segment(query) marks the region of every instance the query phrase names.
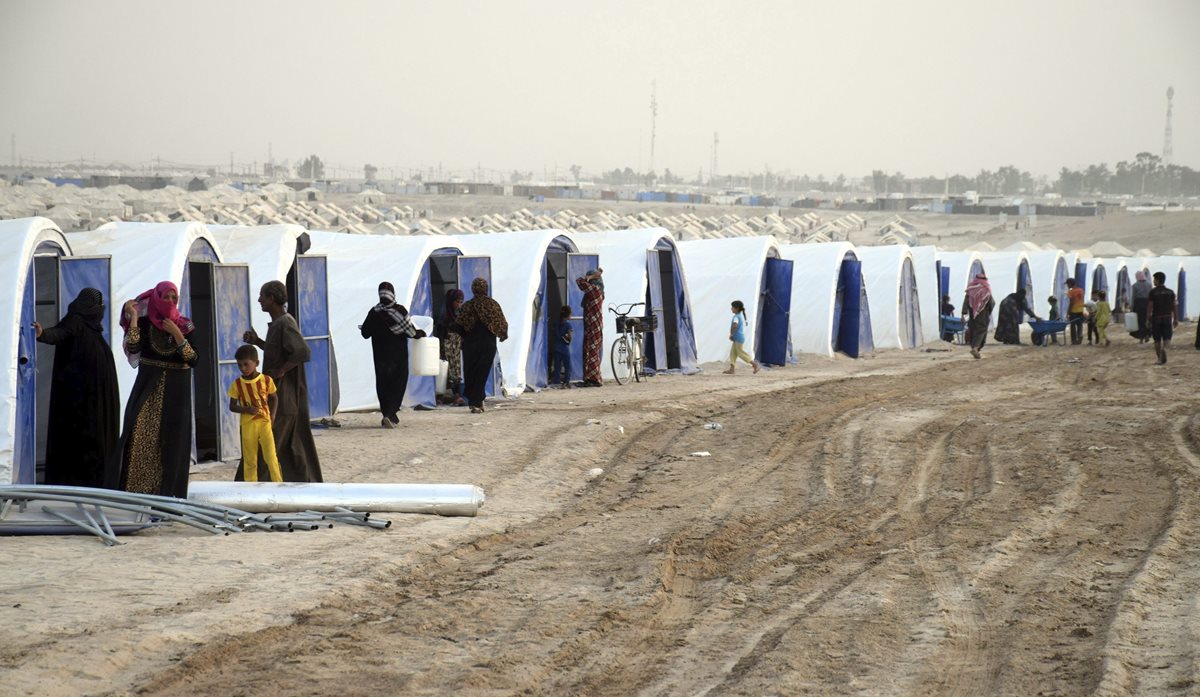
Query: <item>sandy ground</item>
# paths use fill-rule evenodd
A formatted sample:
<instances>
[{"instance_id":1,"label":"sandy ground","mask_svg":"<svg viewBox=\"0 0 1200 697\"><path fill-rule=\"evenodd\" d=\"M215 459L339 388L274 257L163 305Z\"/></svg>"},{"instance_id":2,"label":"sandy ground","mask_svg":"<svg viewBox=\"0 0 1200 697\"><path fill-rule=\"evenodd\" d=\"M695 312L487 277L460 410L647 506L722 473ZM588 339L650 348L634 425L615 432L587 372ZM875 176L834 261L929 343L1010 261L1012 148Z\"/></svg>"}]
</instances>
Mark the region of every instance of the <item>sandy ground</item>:
<instances>
[{"instance_id":1,"label":"sandy ground","mask_svg":"<svg viewBox=\"0 0 1200 697\"><path fill-rule=\"evenodd\" d=\"M567 695L1184 695L1200 691L1200 557L1200 435L1194 377L1200 362L1188 323L1167 367L1153 365L1153 351L1116 331L1113 347L995 347L976 362L960 347L883 353L857 361L804 357L797 365L758 374L661 376L640 384L528 394L476 416L459 409L404 413L401 431L382 430L372 414L343 415L344 426L317 432L324 470L330 481L478 482L490 498L475 519L393 515L387 532L357 528L215 537L179 526L142 533L111 549L88 537L0 539L0 695ZM220 466L194 474L195 479L230 477L232 468Z\"/></svg>"}]
</instances>

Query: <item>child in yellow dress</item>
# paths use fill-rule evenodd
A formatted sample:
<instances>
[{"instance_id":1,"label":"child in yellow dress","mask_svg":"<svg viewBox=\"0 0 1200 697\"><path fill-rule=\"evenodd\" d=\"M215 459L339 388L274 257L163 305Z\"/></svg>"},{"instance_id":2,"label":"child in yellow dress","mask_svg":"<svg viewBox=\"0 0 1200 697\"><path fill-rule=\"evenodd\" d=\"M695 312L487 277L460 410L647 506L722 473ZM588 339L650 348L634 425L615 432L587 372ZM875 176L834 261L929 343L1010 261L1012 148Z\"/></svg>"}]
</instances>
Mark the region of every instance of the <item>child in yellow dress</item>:
<instances>
[{"instance_id":1,"label":"child in yellow dress","mask_svg":"<svg viewBox=\"0 0 1200 697\"><path fill-rule=\"evenodd\" d=\"M276 452L272 429L272 415L277 400L275 382L268 376L258 372L258 350L252 345L243 345L235 352L235 358L242 375L233 382L228 391L230 412L240 413L240 423L244 481L255 483L258 479L258 454L260 446L272 482L282 482L282 476Z\"/></svg>"}]
</instances>

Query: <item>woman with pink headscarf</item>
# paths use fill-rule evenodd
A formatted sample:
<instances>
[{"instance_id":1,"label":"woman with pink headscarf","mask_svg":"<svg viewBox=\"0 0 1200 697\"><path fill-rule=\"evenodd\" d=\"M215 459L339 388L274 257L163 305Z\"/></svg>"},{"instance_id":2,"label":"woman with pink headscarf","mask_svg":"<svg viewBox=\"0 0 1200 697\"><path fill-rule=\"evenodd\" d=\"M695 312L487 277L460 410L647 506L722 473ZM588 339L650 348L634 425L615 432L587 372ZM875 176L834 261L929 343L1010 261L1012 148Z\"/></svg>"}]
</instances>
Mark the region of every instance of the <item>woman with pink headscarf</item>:
<instances>
[{"instance_id":1,"label":"woman with pink headscarf","mask_svg":"<svg viewBox=\"0 0 1200 697\"><path fill-rule=\"evenodd\" d=\"M191 371L199 356L189 340L194 331L193 323L177 311L178 290L174 283L164 281L124 305L120 324L124 332L123 348L128 359L138 373L126 406L122 436L117 450L110 459L105 484L109 488L133 492L186 498L191 451L192 417Z\"/></svg>"},{"instance_id":2,"label":"woman with pink headscarf","mask_svg":"<svg viewBox=\"0 0 1200 697\"><path fill-rule=\"evenodd\" d=\"M966 325L971 347L970 351L972 356L977 359L981 358L981 350L985 344L992 314L995 304L988 279L984 273L980 273L967 285L963 305L963 318Z\"/></svg>"}]
</instances>

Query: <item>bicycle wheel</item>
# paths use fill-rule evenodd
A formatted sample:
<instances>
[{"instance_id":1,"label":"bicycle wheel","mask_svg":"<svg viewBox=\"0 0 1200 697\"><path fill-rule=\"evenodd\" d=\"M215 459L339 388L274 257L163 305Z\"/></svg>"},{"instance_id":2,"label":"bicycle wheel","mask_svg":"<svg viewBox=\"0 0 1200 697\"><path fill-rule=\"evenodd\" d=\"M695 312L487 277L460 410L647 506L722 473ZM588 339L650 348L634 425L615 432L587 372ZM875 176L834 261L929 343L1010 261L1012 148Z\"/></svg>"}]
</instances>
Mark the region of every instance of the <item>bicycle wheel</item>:
<instances>
[{"instance_id":1,"label":"bicycle wheel","mask_svg":"<svg viewBox=\"0 0 1200 697\"><path fill-rule=\"evenodd\" d=\"M642 338L640 334L634 334L630 343L630 356L629 363L634 376L635 381L640 382L644 374L644 369L645 357L642 342Z\"/></svg>"},{"instance_id":2,"label":"bicycle wheel","mask_svg":"<svg viewBox=\"0 0 1200 697\"><path fill-rule=\"evenodd\" d=\"M626 337L622 336L616 339L613 343L610 352L610 360L614 378L619 385L629 382L631 377L631 366L629 362L629 349Z\"/></svg>"}]
</instances>

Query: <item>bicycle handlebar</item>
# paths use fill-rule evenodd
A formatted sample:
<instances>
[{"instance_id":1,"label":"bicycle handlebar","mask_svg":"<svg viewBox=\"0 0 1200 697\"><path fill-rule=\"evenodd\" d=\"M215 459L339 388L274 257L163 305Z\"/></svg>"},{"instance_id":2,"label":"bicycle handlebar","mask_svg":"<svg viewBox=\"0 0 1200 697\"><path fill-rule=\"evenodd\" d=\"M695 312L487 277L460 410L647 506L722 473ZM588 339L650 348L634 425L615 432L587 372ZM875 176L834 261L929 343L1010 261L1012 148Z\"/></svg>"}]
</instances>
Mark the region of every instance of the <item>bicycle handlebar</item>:
<instances>
[{"instance_id":1,"label":"bicycle handlebar","mask_svg":"<svg viewBox=\"0 0 1200 697\"><path fill-rule=\"evenodd\" d=\"M639 302L633 303L615 305L611 305L607 308L612 313L623 316L630 314L633 308L639 306L644 306L645 302ZM626 309L622 312L615 308L625 307Z\"/></svg>"}]
</instances>

